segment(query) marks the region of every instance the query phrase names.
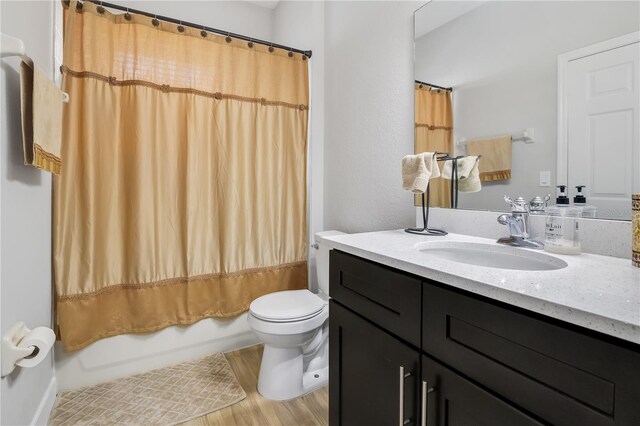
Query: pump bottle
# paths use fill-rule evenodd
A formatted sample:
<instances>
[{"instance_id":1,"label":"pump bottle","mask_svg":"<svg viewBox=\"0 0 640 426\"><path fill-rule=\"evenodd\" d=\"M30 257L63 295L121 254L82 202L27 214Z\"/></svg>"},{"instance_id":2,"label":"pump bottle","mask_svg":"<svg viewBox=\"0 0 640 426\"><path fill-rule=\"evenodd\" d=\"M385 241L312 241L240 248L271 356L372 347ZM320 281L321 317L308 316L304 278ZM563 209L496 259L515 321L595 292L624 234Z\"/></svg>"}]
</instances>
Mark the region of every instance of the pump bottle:
<instances>
[{"instance_id":1,"label":"pump bottle","mask_svg":"<svg viewBox=\"0 0 640 426\"><path fill-rule=\"evenodd\" d=\"M582 189L586 187L583 185L579 185L575 187L577 192L573 200L574 202L574 206L581 209L581 217L588 218L596 218L596 207L592 205L588 205L586 197L582 192Z\"/></svg>"},{"instance_id":2,"label":"pump bottle","mask_svg":"<svg viewBox=\"0 0 640 426\"><path fill-rule=\"evenodd\" d=\"M569 198L566 194L566 185L559 185L558 188L560 193L556 199L556 204L548 207L545 212L546 213L545 228L545 239L544 250L550 252L560 254L580 254L581 250L579 235L579 224L578 219L581 213L580 207L571 206Z\"/></svg>"}]
</instances>

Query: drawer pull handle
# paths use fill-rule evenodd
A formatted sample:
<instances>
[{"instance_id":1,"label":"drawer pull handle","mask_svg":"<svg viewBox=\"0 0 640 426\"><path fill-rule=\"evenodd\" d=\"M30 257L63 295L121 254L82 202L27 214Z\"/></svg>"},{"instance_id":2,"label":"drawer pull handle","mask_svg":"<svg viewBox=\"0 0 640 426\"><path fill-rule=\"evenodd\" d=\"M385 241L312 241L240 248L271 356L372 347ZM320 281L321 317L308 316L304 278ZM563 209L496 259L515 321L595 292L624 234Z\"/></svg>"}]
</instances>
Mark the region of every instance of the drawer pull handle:
<instances>
[{"instance_id":1,"label":"drawer pull handle","mask_svg":"<svg viewBox=\"0 0 640 426\"><path fill-rule=\"evenodd\" d=\"M421 404L421 426L427 426L427 418L428 410L427 412L428 404L428 394L435 390L433 387L429 389L427 381L422 381Z\"/></svg>"},{"instance_id":2,"label":"drawer pull handle","mask_svg":"<svg viewBox=\"0 0 640 426\"><path fill-rule=\"evenodd\" d=\"M404 426L404 382L405 376L404 367L400 365L399 370L399 426Z\"/></svg>"}]
</instances>

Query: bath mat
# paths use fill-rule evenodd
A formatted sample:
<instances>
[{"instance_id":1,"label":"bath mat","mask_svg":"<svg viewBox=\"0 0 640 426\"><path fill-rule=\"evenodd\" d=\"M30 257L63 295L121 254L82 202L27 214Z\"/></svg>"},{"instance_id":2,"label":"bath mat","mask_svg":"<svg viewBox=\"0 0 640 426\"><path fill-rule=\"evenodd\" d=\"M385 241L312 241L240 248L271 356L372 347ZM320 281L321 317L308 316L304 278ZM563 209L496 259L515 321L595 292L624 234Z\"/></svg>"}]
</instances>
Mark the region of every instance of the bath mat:
<instances>
[{"instance_id":1,"label":"bath mat","mask_svg":"<svg viewBox=\"0 0 640 426\"><path fill-rule=\"evenodd\" d=\"M236 378L224 354L218 353L201 359L175 365L81 389L60 393L49 419L49 425L97 425L116 424L139 425L175 425L229 406L244 399L246 395Z\"/></svg>"}]
</instances>

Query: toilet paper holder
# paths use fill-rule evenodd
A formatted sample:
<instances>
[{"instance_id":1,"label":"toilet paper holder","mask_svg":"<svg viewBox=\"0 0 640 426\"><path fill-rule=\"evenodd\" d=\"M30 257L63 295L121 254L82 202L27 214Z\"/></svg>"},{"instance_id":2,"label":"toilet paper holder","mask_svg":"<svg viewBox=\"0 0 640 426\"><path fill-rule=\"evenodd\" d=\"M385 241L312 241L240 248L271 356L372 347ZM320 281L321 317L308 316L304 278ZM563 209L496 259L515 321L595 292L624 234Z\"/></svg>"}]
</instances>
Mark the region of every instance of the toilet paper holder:
<instances>
[{"instance_id":1,"label":"toilet paper holder","mask_svg":"<svg viewBox=\"0 0 640 426\"><path fill-rule=\"evenodd\" d=\"M16 365L20 360L37 355L39 350L37 346L29 346L25 348L17 347L20 342L31 330L27 328L24 322L16 322L2 338L1 349L2 358L1 369L1 376L3 377L8 375L15 369Z\"/></svg>"}]
</instances>

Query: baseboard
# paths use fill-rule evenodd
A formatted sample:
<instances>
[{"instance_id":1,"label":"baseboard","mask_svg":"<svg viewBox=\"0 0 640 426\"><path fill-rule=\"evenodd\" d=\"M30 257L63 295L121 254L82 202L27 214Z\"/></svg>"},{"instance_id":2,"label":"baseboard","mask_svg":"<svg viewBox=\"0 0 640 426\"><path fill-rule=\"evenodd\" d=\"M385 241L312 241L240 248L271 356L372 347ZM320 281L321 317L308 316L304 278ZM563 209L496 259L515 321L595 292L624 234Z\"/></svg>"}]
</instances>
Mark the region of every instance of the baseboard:
<instances>
[{"instance_id":1,"label":"baseboard","mask_svg":"<svg viewBox=\"0 0 640 426\"><path fill-rule=\"evenodd\" d=\"M52 377L50 383L48 385L31 422L31 426L46 426L48 422L49 416L53 408L57 394L57 381L55 377Z\"/></svg>"}]
</instances>

